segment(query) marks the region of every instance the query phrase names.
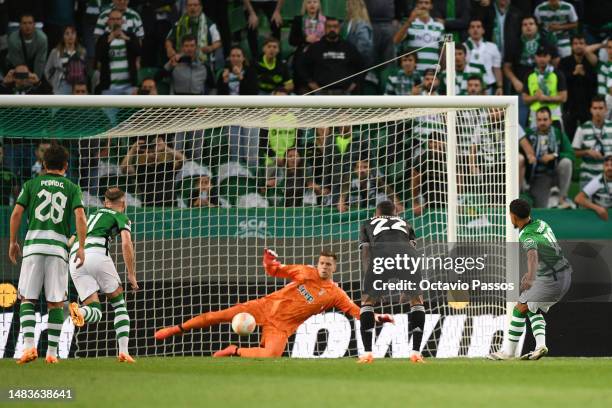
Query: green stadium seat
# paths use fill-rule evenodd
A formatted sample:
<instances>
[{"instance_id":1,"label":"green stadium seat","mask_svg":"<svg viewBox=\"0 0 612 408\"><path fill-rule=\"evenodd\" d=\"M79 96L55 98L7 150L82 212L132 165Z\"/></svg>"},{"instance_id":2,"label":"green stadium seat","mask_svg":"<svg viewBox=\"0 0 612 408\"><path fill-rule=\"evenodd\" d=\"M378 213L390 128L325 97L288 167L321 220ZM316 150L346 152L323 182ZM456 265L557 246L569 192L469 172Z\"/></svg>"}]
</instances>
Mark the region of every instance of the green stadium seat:
<instances>
[{"instance_id":1,"label":"green stadium seat","mask_svg":"<svg viewBox=\"0 0 612 408\"><path fill-rule=\"evenodd\" d=\"M335 17L342 20L346 19L346 0L322 0L321 5L324 16Z\"/></svg>"},{"instance_id":2,"label":"green stadium seat","mask_svg":"<svg viewBox=\"0 0 612 408\"><path fill-rule=\"evenodd\" d=\"M247 27L247 22L244 10L242 6L229 7L228 14L230 30L233 33L243 30Z\"/></svg>"},{"instance_id":3,"label":"green stadium seat","mask_svg":"<svg viewBox=\"0 0 612 408\"><path fill-rule=\"evenodd\" d=\"M301 14L301 9L303 1L301 0L286 0L281 11L281 15L285 21L291 21L296 16Z\"/></svg>"},{"instance_id":4,"label":"green stadium seat","mask_svg":"<svg viewBox=\"0 0 612 408\"><path fill-rule=\"evenodd\" d=\"M295 47L289 44L289 36L290 28L284 26L281 30L281 50L280 54L281 60L287 61L291 57L295 51Z\"/></svg>"}]
</instances>

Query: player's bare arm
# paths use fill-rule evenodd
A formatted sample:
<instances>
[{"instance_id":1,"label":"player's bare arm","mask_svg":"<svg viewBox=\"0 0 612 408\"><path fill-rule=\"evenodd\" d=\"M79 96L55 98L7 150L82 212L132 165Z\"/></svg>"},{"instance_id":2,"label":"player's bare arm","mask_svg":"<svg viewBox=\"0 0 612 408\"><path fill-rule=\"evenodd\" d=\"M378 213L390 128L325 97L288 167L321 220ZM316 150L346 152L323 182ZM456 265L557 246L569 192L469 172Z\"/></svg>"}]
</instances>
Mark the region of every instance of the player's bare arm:
<instances>
[{"instance_id":1,"label":"player's bare arm","mask_svg":"<svg viewBox=\"0 0 612 408\"><path fill-rule=\"evenodd\" d=\"M20 205L15 205L12 213L10 219L10 231L9 252L8 256L10 261L15 265L18 259L21 255L21 250L19 245L17 241L17 233L21 224L24 208Z\"/></svg>"},{"instance_id":2,"label":"player's bare arm","mask_svg":"<svg viewBox=\"0 0 612 408\"><path fill-rule=\"evenodd\" d=\"M136 278L135 269L135 261L134 250L130 232L126 230L121 230L122 252L127 271L127 277L133 291L139 288Z\"/></svg>"},{"instance_id":3,"label":"player's bare arm","mask_svg":"<svg viewBox=\"0 0 612 408\"><path fill-rule=\"evenodd\" d=\"M538 255L537 250L533 249L527 252L527 262L528 270L521 280L521 290L525 290L532 286L539 263Z\"/></svg>"},{"instance_id":4,"label":"player's bare arm","mask_svg":"<svg viewBox=\"0 0 612 408\"><path fill-rule=\"evenodd\" d=\"M76 252L75 261L77 264L77 268L83 265L85 258L85 242L87 234L87 222L84 209L81 207L75 209L74 214L75 212L76 229L77 235L79 242L79 247Z\"/></svg>"}]
</instances>

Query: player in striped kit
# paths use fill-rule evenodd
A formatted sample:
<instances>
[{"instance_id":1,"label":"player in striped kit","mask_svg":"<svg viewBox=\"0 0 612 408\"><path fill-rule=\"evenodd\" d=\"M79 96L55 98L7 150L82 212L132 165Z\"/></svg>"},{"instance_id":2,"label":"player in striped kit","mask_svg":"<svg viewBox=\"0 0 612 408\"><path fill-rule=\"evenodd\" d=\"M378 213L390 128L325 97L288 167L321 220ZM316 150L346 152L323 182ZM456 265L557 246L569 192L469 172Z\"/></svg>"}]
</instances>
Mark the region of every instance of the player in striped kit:
<instances>
[{"instance_id":1,"label":"player in striped kit","mask_svg":"<svg viewBox=\"0 0 612 408\"><path fill-rule=\"evenodd\" d=\"M444 30L444 25L434 19L431 15L433 4L433 0L417 0L416 6L408 18L396 33L393 40L395 44L400 46L403 51L407 48L419 49L418 56L417 69L422 75L427 68L431 68L437 65L439 56L440 44L443 38Z\"/></svg>"},{"instance_id":2,"label":"player in striped kit","mask_svg":"<svg viewBox=\"0 0 612 408\"><path fill-rule=\"evenodd\" d=\"M20 328L23 333L24 343L24 351L17 363L22 364L34 361L38 356L35 340L35 305L44 286L48 310L48 322L47 326L48 346L46 357L46 363L58 363L57 350L62 327L64 320L63 303L66 299L68 283L67 263L68 259L68 242L70 223L73 212L76 220L76 229L80 244L84 243L86 234L86 222L80 187L65 177L68 166L68 153L66 149L54 143L43 154L43 174L25 183L19 195L10 220L10 240L8 257L14 265L21 253L17 239L17 235L24 212L28 213L28 229L25 239L18 289L20 303ZM74 267L78 268L83 264L85 255L83 250L77 250L73 259Z\"/></svg>"},{"instance_id":3,"label":"player in striped kit","mask_svg":"<svg viewBox=\"0 0 612 408\"><path fill-rule=\"evenodd\" d=\"M81 307L76 303L70 303L70 312L72 320L77 327L81 327L86 323L96 323L100 321L102 316L101 306L97 291L104 293L114 309L115 314L114 323L119 350L118 361L133 363L134 359L129 355L128 348L130 322L125 303L121 281L109 252L109 244L117 235L121 236L123 256L127 271L127 277L133 290L138 290L138 285L135 273L134 251L131 238L131 222L124 213L126 205L124 192L118 188L109 188L105 194L104 208L98 210L89 216L87 223L87 236L84 247L87 260L80 269L76 269L71 262L70 273L82 303ZM81 249L81 244L75 243L71 250L71 258Z\"/></svg>"},{"instance_id":4,"label":"player in striped kit","mask_svg":"<svg viewBox=\"0 0 612 408\"><path fill-rule=\"evenodd\" d=\"M601 95L597 95L592 98L590 109L592 119L580 125L576 131L572 143L576 156L582 158L582 162L580 166L580 187L582 189L594 178L600 175L603 170L603 161L604 157L612 153L612 121L606 119L607 110L605 96Z\"/></svg>"},{"instance_id":5,"label":"player in striped kit","mask_svg":"<svg viewBox=\"0 0 612 408\"><path fill-rule=\"evenodd\" d=\"M573 5L569 2L557 0L549 0L538 5L535 9L534 15L538 22L555 39L559 56L564 57L571 55L570 32L578 27L578 17Z\"/></svg>"},{"instance_id":6,"label":"player in striped kit","mask_svg":"<svg viewBox=\"0 0 612 408\"><path fill-rule=\"evenodd\" d=\"M546 313L551 307L562 299L570 287L572 268L562 251L550 226L545 221L532 219L530 215L530 205L524 199L515 199L510 204L510 216L514 227L519 229L519 240L521 247L527 254L528 272L522 277L520 286L521 292L518 302L514 308L511 322L501 350L488 356L491 360L505 360L510 359L515 355L516 347L525 329L525 318L528 316L536 343L535 350L522 356L524 360L537 360L547 354L548 350L545 340L546 336L546 324L542 312Z\"/></svg>"},{"instance_id":7,"label":"player in striped kit","mask_svg":"<svg viewBox=\"0 0 612 408\"><path fill-rule=\"evenodd\" d=\"M608 221L608 209L612 207L612 154L608 154L604 159L604 167L603 172L589 182L575 198L575 202L582 207L595 211L599 218L605 221Z\"/></svg>"}]
</instances>

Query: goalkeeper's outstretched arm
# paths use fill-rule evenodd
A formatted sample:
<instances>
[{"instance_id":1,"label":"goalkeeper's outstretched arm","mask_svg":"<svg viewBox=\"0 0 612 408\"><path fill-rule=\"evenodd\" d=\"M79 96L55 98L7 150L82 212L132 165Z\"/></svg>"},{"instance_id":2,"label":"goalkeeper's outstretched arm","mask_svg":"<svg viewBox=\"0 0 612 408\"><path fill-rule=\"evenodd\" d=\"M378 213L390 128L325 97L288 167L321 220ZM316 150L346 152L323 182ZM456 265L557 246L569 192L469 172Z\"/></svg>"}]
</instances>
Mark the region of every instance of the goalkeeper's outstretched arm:
<instances>
[{"instance_id":1,"label":"goalkeeper's outstretched arm","mask_svg":"<svg viewBox=\"0 0 612 408\"><path fill-rule=\"evenodd\" d=\"M305 275L306 269L304 265L282 265L278 259L278 255L272 250L266 248L264 250L263 261L263 265L267 274L273 277L290 279L294 281L303 280L307 277Z\"/></svg>"}]
</instances>

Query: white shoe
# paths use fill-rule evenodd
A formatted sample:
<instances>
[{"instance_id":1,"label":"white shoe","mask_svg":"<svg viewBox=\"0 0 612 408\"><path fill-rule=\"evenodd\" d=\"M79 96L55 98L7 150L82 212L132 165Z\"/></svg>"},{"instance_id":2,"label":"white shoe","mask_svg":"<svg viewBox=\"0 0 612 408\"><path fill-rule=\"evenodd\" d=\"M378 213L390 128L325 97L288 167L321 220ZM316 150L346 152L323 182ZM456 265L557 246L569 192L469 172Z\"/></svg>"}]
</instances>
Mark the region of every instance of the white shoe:
<instances>
[{"instance_id":1,"label":"white shoe","mask_svg":"<svg viewBox=\"0 0 612 408\"><path fill-rule=\"evenodd\" d=\"M546 346L542 346L538 348L531 352L521 356L520 359L523 360L538 360L543 357L548 353L548 349Z\"/></svg>"},{"instance_id":2,"label":"white shoe","mask_svg":"<svg viewBox=\"0 0 612 408\"><path fill-rule=\"evenodd\" d=\"M501 350L494 353L489 354L486 359L499 361L506 360L511 360L513 357L509 355L508 355Z\"/></svg>"}]
</instances>

